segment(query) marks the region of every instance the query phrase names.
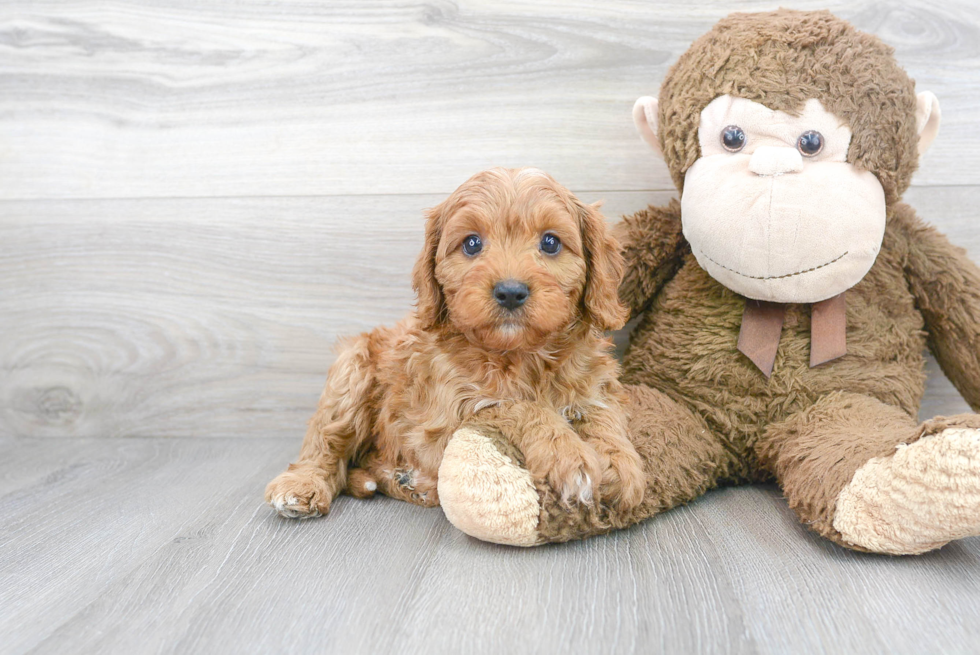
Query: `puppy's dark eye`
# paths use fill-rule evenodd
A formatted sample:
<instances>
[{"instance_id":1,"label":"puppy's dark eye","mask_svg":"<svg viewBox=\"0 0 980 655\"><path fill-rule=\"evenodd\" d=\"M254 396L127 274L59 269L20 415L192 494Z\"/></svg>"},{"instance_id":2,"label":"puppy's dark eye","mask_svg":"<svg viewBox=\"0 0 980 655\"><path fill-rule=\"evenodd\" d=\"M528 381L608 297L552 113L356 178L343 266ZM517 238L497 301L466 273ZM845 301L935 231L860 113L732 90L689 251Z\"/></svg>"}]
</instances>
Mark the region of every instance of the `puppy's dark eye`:
<instances>
[{"instance_id":1,"label":"puppy's dark eye","mask_svg":"<svg viewBox=\"0 0 980 655\"><path fill-rule=\"evenodd\" d=\"M798 138L797 146L802 155L809 157L815 156L822 150L824 143L823 137L819 132L810 130L804 133Z\"/></svg>"},{"instance_id":2,"label":"puppy's dark eye","mask_svg":"<svg viewBox=\"0 0 980 655\"><path fill-rule=\"evenodd\" d=\"M539 246L544 253L551 255L557 254L561 248L561 241L555 234L547 233L542 236Z\"/></svg>"},{"instance_id":3,"label":"puppy's dark eye","mask_svg":"<svg viewBox=\"0 0 980 655\"><path fill-rule=\"evenodd\" d=\"M722 145L727 150L731 152L738 152L744 147L746 140L746 136L743 130L739 127L735 125L729 125L722 130L721 137Z\"/></svg>"},{"instance_id":4,"label":"puppy's dark eye","mask_svg":"<svg viewBox=\"0 0 980 655\"><path fill-rule=\"evenodd\" d=\"M479 236L475 234L467 236L462 242L462 249L465 254L469 256L473 256L481 252L483 245Z\"/></svg>"}]
</instances>

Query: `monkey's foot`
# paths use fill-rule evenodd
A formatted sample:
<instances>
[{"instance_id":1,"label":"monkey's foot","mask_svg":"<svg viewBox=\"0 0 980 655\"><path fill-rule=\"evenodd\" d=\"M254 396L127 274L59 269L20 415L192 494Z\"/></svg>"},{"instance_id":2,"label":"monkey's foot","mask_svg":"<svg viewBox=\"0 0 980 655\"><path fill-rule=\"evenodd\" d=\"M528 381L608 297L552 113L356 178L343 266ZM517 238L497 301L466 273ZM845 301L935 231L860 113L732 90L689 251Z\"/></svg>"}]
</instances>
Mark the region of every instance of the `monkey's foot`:
<instances>
[{"instance_id":1,"label":"monkey's foot","mask_svg":"<svg viewBox=\"0 0 980 655\"><path fill-rule=\"evenodd\" d=\"M935 434L924 436L910 445L901 445L889 456L872 459L862 466L838 496L833 524L845 541L871 551L892 554L917 554L938 548L955 539L980 535L980 430L968 427L949 427Z\"/></svg>"},{"instance_id":2,"label":"monkey's foot","mask_svg":"<svg viewBox=\"0 0 980 655\"><path fill-rule=\"evenodd\" d=\"M438 493L443 510L451 523L466 534L485 541L516 546L533 546L542 543L537 530L540 510L539 497L530 473L520 464L516 450L505 441L502 435L492 431L465 427L456 431L448 443L438 474Z\"/></svg>"}]
</instances>

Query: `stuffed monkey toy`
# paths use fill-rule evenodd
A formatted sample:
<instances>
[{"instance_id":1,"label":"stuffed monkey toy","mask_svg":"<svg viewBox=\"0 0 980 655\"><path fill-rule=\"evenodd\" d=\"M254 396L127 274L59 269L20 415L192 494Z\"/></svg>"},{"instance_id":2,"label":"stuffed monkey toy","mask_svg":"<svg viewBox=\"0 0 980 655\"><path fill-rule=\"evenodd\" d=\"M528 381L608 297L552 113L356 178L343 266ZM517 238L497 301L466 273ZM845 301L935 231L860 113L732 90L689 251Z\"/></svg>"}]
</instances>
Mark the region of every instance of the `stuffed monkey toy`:
<instances>
[{"instance_id":1,"label":"stuffed monkey toy","mask_svg":"<svg viewBox=\"0 0 980 655\"><path fill-rule=\"evenodd\" d=\"M946 374L974 410L980 409L980 270L901 200L919 159L938 131L938 100L929 92L918 93L886 44L828 13L783 11L731 15L697 40L669 71L658 98L640 98L633 115L642 137L665 159L681 199L626 218L618 228L627 263L620 295L638 321L621 373L632 397L630 435L644 462L647 484L642 504L625 512L604 503L564 505L547 483L530 478L512 441L479 415L452 437L440 468L438 490L446 516L464 532L485 540L525 546L582 538L622 528L693 499L715 486L775 479L799 519L818 534L850 549L895 554L921 553L980 532L980 416L970 414L916 421L925 381L923 351L928 346Z\"/></svg>"}]
</instances>

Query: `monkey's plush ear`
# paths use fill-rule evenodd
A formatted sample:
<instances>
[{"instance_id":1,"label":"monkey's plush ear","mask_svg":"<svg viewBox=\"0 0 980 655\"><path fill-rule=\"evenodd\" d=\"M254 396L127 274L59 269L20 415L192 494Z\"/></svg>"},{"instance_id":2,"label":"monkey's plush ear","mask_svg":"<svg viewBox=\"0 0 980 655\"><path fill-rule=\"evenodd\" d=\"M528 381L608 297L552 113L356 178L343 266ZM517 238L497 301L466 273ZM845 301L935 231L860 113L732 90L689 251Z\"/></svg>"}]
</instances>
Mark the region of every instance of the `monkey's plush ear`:
<instances>
[{"instance_id":1,"label":"monkey's plush ear","mask_svg":"<svg viewBox=\"0 0 980 655\"><path fill-rule=\"evenodd\" d=\"M413 269L413 287L417 295L417 305L416 312L422 329L431 329L444 320L445 314L445 305L441 287L436 278L435 269L435 261L444 222L445 202L427 211L425 232L425 243Z\"/></svg>"},{"instance_id":2,"label":"monkey's plush ear","mask_svg":"<svg viewBox=\"0 0 980 655\"><path fill-rule=\"evenodd\" d=\"M928 90L917 94L916 121L916 128L919 135L918 148L918 153L920 157L925 153L938 133L941 117L940 107L937 97Z\"/></svg>"},{"instance_id":3,"label":"monkey's plush ear","mask_svg":"<svg viewBox=\"0 0 980 655\"><path fill-rule=\"evenodd\" d=\"M650 96L643 96L635 102L632 113L634 122L639 132L642 139L655 150L658 154L662 155L662 152L658 136L658 100Z\"/></svg>"},{"instance_id":4,"label":"monkey's plush ear","mask_svg":"<svg viewBox=\"0 0 980 655\"><path fill-rule=\"evenodd\" d=\"M620 302L618 290L622 280L624 268L624 262L620 246L607 227L605 219L596 205L586 205L576 201L579 212L584 252L588 268L586 274L586 285L583 297L584 312L587 320L602 331L621 329L629 316L625 306Z\"/></svg>"}]
</instances>

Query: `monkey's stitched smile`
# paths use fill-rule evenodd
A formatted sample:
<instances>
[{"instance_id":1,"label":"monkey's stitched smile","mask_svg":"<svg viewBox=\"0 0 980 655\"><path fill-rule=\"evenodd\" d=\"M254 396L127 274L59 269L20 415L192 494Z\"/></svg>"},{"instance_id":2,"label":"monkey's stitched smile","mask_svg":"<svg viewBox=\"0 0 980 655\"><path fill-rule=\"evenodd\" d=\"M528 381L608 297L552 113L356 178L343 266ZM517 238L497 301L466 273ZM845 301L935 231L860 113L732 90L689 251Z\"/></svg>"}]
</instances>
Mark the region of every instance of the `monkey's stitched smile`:
<instances>
[{"instance_id":1,"label":"monkey's stitched smile","mask_svg":"<svg viewBox=\"0 0 980 655\"><path fill-rule=\"evenodd\" d=\"M776 276L753 276L745 274L722 264L711 258L701 251L701 254L707 259L718 266L727 270L735 274L745 278L757 280L766 280L783 279L811 272L828 266L838 261L847 255L849 251L846 251L837 257L823 264L792 273Z\"/></svg>"}]
</instances>

